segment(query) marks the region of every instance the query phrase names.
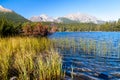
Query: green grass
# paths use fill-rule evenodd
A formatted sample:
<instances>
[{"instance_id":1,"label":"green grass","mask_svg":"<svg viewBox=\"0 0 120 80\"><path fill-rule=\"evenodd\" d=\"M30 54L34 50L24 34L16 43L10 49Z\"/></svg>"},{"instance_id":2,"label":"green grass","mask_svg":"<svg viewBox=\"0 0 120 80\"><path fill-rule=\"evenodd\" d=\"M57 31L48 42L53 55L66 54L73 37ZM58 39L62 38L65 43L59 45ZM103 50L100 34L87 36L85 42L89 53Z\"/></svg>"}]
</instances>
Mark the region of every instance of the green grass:
<instances>
[{"instance_id":1,"label":"green grass","mask_svg":"<svg viewBox=\"0 0 120 80\"><path fill-rule=\"evenodd\" d=\"M52 43L49 39L45 38L21 37L14 37L10 38L0 38L0 79L3 80L8 80L12 77L14 76L17 77L18 80L31 80L29 79L36 80L60 80L62 76L61 69L61 62L62 64L61 58L58 53L53 48Z\"/></svg>"}]
</instances>

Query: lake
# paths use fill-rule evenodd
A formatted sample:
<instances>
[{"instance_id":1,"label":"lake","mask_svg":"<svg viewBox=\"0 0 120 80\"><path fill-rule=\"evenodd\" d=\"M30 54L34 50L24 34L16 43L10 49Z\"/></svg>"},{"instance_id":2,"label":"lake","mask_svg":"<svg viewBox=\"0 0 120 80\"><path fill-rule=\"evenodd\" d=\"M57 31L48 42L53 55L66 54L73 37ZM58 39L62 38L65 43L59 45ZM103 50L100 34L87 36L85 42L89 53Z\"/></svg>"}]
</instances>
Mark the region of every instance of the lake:
<instances>
[{"instance_id":1,"label":"lake","mask_svg":"<svg viewBox=\"0 0 120 80\"><path fill-rule=\"evenodd\" d=\"M120 79L120 33L118 32L57 32L52 35L48 37L55 41L55 47L58 52L59 52L62 57L63 61L63 65L62 67L65 72L69 77L67 77L67 79L70 78L75 77L77 76L76 80L78 80L82 77L83 79L90 80L110 80L116 80ZM73 76L70 75L72 74Z\"/></svg>"}]
</instances>

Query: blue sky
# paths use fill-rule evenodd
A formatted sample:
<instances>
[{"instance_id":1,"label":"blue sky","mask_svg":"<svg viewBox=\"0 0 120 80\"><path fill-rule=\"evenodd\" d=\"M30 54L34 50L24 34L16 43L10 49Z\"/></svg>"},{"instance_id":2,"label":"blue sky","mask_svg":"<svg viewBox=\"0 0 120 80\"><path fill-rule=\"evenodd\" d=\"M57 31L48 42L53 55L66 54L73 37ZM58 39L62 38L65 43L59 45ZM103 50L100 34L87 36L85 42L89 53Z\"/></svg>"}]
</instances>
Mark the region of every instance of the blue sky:
<instances>
[{"instance_id":1,"label":"blue sky","mask_svg":"<svg viewBox=\"0 0 120 80\"><path fill-rule=\"evenodd\" d=\"M0 5L1 5L7 8L11 9L25 17L28 18L35 15L46 14L50 16L56 17L61 16L63 16L68 14L80 12L81 13L85 13L91 15L92 15L103 20L118 20L116 19L120 18L120 0L0 0Z\"/></svg>"}]
</instances>

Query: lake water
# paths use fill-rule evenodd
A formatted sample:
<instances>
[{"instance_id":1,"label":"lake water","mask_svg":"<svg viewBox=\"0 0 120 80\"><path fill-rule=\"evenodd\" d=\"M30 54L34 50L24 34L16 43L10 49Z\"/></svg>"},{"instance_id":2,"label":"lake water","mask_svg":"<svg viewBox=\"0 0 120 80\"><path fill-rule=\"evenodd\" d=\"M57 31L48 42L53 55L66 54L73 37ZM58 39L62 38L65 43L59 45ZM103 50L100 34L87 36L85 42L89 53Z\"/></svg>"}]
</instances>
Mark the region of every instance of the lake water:
<instances>
[{"instance_id":1,"label":"lake water","mask_svg":"<svg viewBox=\"0 0 120 80\"><path fill-rule=\"evenodd\" d=\"M102 40L112 40L116 41L120 40L120 32L57 32L55 33L49 37L56 38L67 38L65 37L74 38L85 38L89 39Z\"/></svg>"},{"instance_id":2,"label":"lake water","mask_svg":"<svg viewBox=\"0 0 120 80\"><path fill-rule=\"evenodd\" d=\"M72 78L71 74L74 76L72 77L77 77L76 80L80 80L81 78L84 80L116 80L120 79L120 33L118 32L57 32L50 36L49 37L54 40L55 40L56 44L55 43L56 48L62 57L63 61L63 69L69 77L65 78L67 79Z\"/></svg>"}]
</instances>

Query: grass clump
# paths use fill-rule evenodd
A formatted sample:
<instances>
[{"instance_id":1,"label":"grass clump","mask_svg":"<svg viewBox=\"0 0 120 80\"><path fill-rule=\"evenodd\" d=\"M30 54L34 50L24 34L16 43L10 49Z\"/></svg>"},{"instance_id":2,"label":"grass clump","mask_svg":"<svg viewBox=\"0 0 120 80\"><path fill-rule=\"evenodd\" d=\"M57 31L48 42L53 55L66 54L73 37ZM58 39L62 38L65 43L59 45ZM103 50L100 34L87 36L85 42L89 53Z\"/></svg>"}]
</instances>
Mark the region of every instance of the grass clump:
<instances>
[{"instance_id":1,"label":"grass clump","mask_svg":"<svg viewBox=\"0 0 120 80\"><path fill-rule=\"evenodd\" d=\"M15 37L13 38L0 38L0 79L3 80L9 80L9 79L14 77L18 80L51 80L55 79L59 80L61 77L61 58L57 52L52 49L52 44L50 40L45 38L22 37Z\"/></svg>"}]
</instances>

